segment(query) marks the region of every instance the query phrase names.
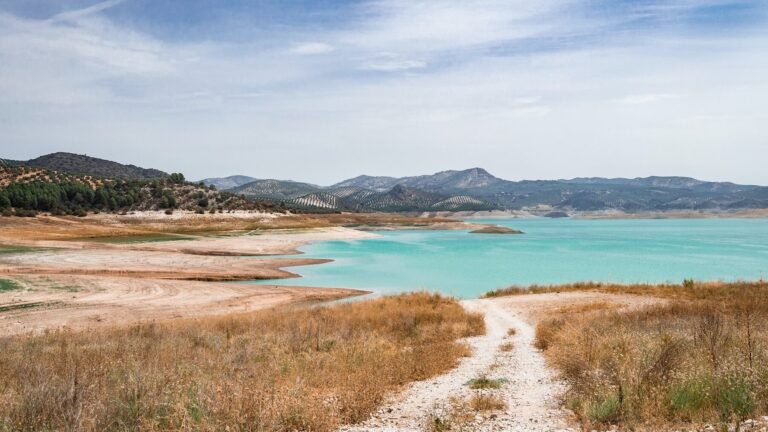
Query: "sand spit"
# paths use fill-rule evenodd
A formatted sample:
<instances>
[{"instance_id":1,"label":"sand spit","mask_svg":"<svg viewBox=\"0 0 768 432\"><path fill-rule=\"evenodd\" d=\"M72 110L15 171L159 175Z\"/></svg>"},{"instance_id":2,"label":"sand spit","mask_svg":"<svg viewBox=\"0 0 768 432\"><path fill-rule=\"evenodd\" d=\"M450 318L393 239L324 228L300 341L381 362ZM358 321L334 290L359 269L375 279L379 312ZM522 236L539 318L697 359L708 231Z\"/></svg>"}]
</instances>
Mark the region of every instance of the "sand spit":
<instances>
[{"instance_id":1,"label":"sand spit","mask_svg":"<svg viewBox=\"0 0 768 432\"><path fill-rule=\"evenodd\" d=\"M313 241L371 238L376 235L342 227L303 228L251 231L223 232L214 236L184 235L189 240L131 243L94 241L89 239L55 240L57 235L71 235L66 230L93 233L93 228L81 229L78 220L65 222L64 228L55 220L40 219L26 226L42 225L40 237L20 240L11 236L0 236L0 244L19 244L41 248L0 253L0 278L14 284L12 289L0 290L0 336L64 327L89 328L93 326L243 312L294 303L332 300L366 293L358 290L270 286L221 282L297 277L283 267L325 263L329 260L303 258L299 255L288 257L272 257L268 255L297 254L297 247Z\"/></svg>"},{"instance_id":2,"label":"sand spit","mask_svg":"<svg viewBox=\"0 0 768 432\"><path fill-rule=\"evenodd\" d=\"M488 226L481 228L470 231L471 234L525 234L521 231L506 227L500 226Z\"/></svg>"},{"instance_id":3,"label":"sand spit","mask_svg":"<svg viewBox=\"0 0 768 432\"><path fill-rule=\"evenodd\" d=\"M245 212L197 215L182 212L166 215L161 212L139 212L127 215L99 214L84 218L49 216L30 218L0 218L0 280L10 281L14 288L0 290L0 336L64 327L77 328L240 312L294 303L331 300L365 293L357 290L285 287L221 282L297 277L283 268L325 263L329 260L303 258L298 250L300 246L314 241L363 239L377 236L364 230L399 227L409 229L470 229L473 225L454 220L382 214L279 215Z\"/></svg>"},{"instance_id":4,"label":"sand spit","mask_svg":"<svg viewBox=\"0 0 768 432\"><path fill-rule=\"evenodd\" d=\"M63 328L80 329L145 322L247 312L292 304L333 300L366 293L362 291L341 289L287 287L283 286L165 280L142 278L58 275L54 277L28 275L14 278L24 289L0 294L0 335L35 333L50 329Z\"/></svg>"}]
</instances>

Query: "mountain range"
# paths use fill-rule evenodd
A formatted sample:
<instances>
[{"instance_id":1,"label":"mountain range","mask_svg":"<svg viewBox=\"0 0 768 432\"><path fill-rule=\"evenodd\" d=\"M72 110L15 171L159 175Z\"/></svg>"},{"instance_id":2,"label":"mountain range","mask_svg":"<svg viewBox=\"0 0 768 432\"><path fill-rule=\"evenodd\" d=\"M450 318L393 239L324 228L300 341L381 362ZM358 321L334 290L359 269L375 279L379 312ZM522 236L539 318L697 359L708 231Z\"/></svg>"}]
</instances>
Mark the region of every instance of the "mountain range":
<instances>
[{"instance_id":1,"label":"mountain range","mask_svg":"<svg viewBox=\"0 0 768 432\"><path fill-rule=\"evenodd\" d=\"M710 182L687 177L659 176L636 178L612 178L586 177L570 179L509 181L495 176L480 167L461 170L450 170L428 175L397 177L361 175L329 186L324 186L287 180L263 179L241 175L218 178L208 178L201 181L207 185L252 199L262 200L306 211L394 211L413 212L446 211L514 210L561 214L576 211L596 211L615 210L627 212L683 210L692 211L721 211L768 208L768 187L727 182ZM105 178L141 180L168 178L168 173L155 169L148 169L83 155L59 152L24 161L0 160L0 165L34 167L64 173Z\"/></svg>"},{"instance_id":2,"label":"mountain range","mask_svg":"<svg viewBox=\"0 0 768 432\"><path fill-rule=\"evenodd\" d=\"M431 175L396 177L362 175L326 187L284 180L256 180L233 187L229 191L254 198L278 201L295 207L363 211L469 211L499 209L505 210L584 211L618 210L628 212L684 210L723 210L768 208L768 187L736 184L728 182L708 182L687 177L601 178L597 177L554 180L512 181L501 179L480 168L443 171ZM206 179L209 184L222 179Z\"/></svg>"}]
</instances>

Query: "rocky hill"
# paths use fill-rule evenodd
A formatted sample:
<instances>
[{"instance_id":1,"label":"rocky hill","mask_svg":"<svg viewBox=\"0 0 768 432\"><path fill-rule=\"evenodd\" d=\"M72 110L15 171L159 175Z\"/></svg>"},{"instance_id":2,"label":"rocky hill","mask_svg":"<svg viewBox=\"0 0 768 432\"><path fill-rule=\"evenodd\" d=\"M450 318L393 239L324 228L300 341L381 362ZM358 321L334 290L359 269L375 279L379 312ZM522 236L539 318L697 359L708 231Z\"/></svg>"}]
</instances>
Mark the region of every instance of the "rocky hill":
<instances>
[{"instance_id":1,"label":"rocky hill","mask_svg":"<svg viewBox=\"0 0 768 432\"><path fill-rule=\"evenodd\" d=\"M229 177L219 178L207 178L199 181L199 182L209 186L213 186L220 190L232 189L237 187L258 180L252 177L241 175L234 175Z\"/></svg>"},{"instance_id":2,"label":"rocky hill","mask_svg":"<svg viewBox=\"0 0 768 432\"><path fill-rule=\"evenodd\" d=\"M400 184L396 184L389 189L379 190L383 182L366 183L379 185L377 190L356 186L335 185L327 188L304 183L274 180L259 180L228 190L254 199L269 200L282 203L292 208L311 211L313 209L368 212L375 211L385 212L459 210L489 210L495 208L482 200L465 195L442 194Z\"/></svg>"},{"instance_id":3,"label":"rocky hill","mask_svg":"<svg viewBox=\"0 0 768 432\"><path fill-rule=\"evenodd\" d=\"M268 179L263 180L258 180L227 190L233 193L240 194L253 198L280 201L288 201L309 194L324 190L321 187L306 183Z\"/></svg>"},{"instance_id":4,"label":"rocky hill","mask_svg":"<svg viewBox=\"0 0 768 432\"><path fill-rule=\"evenodd\" d=\"M7 165L41 168L62 173L108 178L132 180L164 178L169 175L161 170L143 168L132 165L127 165L103 159L71 153L56 152L26 161L6 161Z\"/></svg>"},{"instance_id":5,"label":"rocky hill","mask_svg":"<svg viewBox=\"0 0 768 432\"><path fill-rule=\"evenodd\" d=\"M5 216L32 216L39 212L84 216L91 212L123 212L149 210L163 210L171 214L175 209L210 213L234 210L254 210L270 212L285 212L281 204L268 201L251 200L228 192L222 192L208 186L186 182L181 174L173 174L165 178L149 180L129 180L67 174L40 168L21 166L0 166L0 211Z\"/></svg>"},{"instance_id":6,"label":"rocky hill","mask_svg":"<svg viewBox=\"0 0 768 432\"><path fill-rule=\"evenodd\" d=\"M435 174L400 178L388 177L379 177L361 176L335 184L331 188L346 186L358 187L380 191L388 190L399 185L440 193L452 193L456 191L478 189L492 186L504 181L492 175L482 168L472 168L459 171L451 170L439 172Z\"/></svg>"}]
</instances>

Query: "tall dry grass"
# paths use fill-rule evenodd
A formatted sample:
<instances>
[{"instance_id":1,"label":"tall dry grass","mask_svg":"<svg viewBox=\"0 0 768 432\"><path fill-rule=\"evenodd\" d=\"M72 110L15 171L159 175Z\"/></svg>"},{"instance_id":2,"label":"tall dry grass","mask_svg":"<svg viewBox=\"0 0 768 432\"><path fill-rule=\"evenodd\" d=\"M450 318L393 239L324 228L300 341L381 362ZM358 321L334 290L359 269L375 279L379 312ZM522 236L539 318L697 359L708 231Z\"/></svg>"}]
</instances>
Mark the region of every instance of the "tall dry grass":
<instances>
[{"instance_id":1,"label":"tall dry grass","mask_svg":"<svg viewBox=\"0 0 768 432\"><path fill-rule=\"evenodd\" d=\"M538 324L536 342L569 385L565 403L580 417L586 428L602 428L616 423L635 430L670 430L709 423L734 426L746 419L768 414L768 299L765 295L766 284L736 283L699 286L673 287L669 286L651 287L649 293L677 298L669 303L631 311L622 311L615 308L565 309Z\"/></svg>"},{"instance_id":2,"label":"tall dry grass","mask_svg":"<svg viewBox=\"0 0 768 432\"><path fill-rule=\"evenodd\" d=\"M724 282L715 281L711 282L696 282L689 279L680 284L623 284L592 282L583 282L559 285L546 285L512 286L487 292L482 297L487 298L518 295L562 292L585 291L591 291L615 294L627 294L648 295L672 299L699 300L719 300L726 301L741 297L745 291L757 296L768 296L768 282L762 280L756 281Z\"/></svg>"},{"instance_id":3,"label":"tall dry grass","mask_svg":"<svg viewBox=\"0 0 768 432\"><path fill-rule=\"evenodd\" d=\"M73 332L61 331L33 337L8 337L0 339L0 430L59 430L68 431L135 430L324 431L365 419L389 392L406 383L439 374L454 366L469 350L456 339L484 332L483 316L466 313L456 301L435 295L418 293L326 307L285 310L162 324L145 324L99 331Z\"/></svg>"}]
</instances>

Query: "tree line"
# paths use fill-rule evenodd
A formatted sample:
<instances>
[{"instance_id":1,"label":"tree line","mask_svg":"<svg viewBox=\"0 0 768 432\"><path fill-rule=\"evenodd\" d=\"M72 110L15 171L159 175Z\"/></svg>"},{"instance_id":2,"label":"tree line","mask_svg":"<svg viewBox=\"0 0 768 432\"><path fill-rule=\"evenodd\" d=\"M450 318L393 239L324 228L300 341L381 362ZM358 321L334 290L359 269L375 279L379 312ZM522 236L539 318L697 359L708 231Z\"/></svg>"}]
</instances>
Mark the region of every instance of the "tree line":
<instances>
[{"instance_id":1,"label":"tree line","mask_svg":"<svg viewBox=\"0 0 768 432\"><path fill-rule=\"evenodd\" d=\"M17 215L30 215L36 212L49 212L53 214L68 214L83 215L88 211L108 211L112 212L132 208L148 201L156 201L160 208L174 209L177 205L173 191L165 187L186 182L182 174L174 174L168 179L145 181L147 180L123 180L105 183L93 188L87 184L70 180L57 183L41 181L34 181L26 183L12 183L0 191L0 210L8 214L12 207Z\"/></svg>"}]
</instances>

